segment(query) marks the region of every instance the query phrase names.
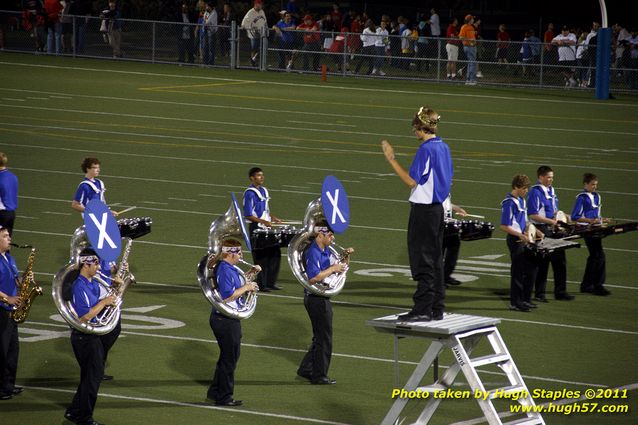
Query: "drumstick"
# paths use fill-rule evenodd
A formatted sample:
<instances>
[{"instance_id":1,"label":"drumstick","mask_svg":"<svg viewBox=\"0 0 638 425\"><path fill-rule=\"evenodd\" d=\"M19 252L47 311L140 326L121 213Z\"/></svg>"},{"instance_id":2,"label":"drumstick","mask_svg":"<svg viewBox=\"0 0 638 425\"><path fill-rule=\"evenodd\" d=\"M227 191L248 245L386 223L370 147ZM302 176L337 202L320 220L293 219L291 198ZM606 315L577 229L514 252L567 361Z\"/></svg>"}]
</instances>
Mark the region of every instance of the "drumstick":
<instances>
[{"instance_id":1,"label":"drumstick","mask_svg":"<svg viewBox=\"0 0 638 425\"><path fill-rule=\"evenodd\" d=\"M132 206L130 207L118 212L116 212L116 216L117 214L118 216L126 212L128 212L137 208L136 206Z\"/></svg>"},{"instance_id":2,"label":"drumstick","mask_svg":"<svg viewBox=\"0 0 638 425\"><path fill-rule=\"evenodd\" d=\"M483 219L486 217L481 215L467 214L463 215L457 212L455 213L458 215L460 215L465 217L469 217Z\"/></svg>"}]
</instances>

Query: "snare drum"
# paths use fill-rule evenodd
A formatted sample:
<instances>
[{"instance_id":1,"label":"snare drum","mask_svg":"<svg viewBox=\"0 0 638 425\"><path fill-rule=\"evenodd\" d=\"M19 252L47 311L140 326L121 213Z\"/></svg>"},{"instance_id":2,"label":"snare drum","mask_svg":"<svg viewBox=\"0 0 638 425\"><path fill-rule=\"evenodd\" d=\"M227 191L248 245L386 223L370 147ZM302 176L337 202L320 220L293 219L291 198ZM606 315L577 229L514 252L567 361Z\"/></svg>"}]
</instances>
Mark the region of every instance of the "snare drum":
<instances>
[{"instance_id":1,"label":"snare drum","mask_svg":"<svg viewBox=\"0 0 638 425\"><path fill-rule=\"evenodd\" d=\"M251 236L251 242L252 248L256 250L280 246L281 240L281 235L279 231L275 229L269 228L257 228L252 231Z\"/></svg>"},{"instance_id":2,"label":"snare drum","mask_svg":"<svg viewBox=\"0 0 638 425\"><path fill-rule=\"evenodd\" d=\"M465 241L470 241L483 239L490 238L495 227L489 222L484 222L463 220L460 225L461 239Z\"/></svg>"},{"instance_id":3,"label":"snare drum","mask_svg":"<svg viewBox=\"0 0 638 425\"><path fill-rule=\"evenodd\" d=\"M291 241L297 234L301 232L301 230L296 228L293 226L288 225L280 228L280 247L284 248L288 247L288 246Z\"/></svg>"},{"instance_id":4,"label":"snare drum","mask_svg":"<svg viewBox=\"0 0 638 425\"><path fill-rule=\"evenodd\" d=\"M460 231L461 227L461 223L457 220L448 220L450 221L445 221L444 233L444 237L449 237L458 235Z\"/></svg>"}]
</instances>

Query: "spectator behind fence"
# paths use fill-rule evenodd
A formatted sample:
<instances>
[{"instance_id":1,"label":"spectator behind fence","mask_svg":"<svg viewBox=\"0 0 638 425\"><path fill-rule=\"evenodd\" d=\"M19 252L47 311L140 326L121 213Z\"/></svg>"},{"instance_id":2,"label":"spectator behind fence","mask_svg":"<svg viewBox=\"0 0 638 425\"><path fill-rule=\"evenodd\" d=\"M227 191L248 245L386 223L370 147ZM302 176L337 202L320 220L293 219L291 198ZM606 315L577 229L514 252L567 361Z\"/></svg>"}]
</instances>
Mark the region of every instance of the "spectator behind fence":
<instances>
[{"instance_id":1,"label":"spectator behind fence","mask_svg":"<svg viewBox=\"0 0 638 425\"><path fill-rule=\"evenodd\" d=\"M332 9L330 13L333 25L335 32L338 28L342 28L343 20L343 16L341 12L337 3L332 4Z\"/></svg>"},{"instance_id":2,"label":"spectator behind fence","mask_svg":"<svg viewBox=\"0 0 638 425\"><path fill-rule=\"evenodd\" d=\"M375 53L376 54L375 61L375 65L372 71L372 75L377 74L383 76L387 74L382 70L382 68L385 60L386 52L389 46L389 34L387 30L387 20L382 19L380 23L380 27L376 28Z\"/></svg>"},{"instance_id":3,"label":"spectator behind fence","mask_svg":"<svg viewBox=\"0 0 638 425\"><path fill-rule=\"evenodd\" d=\"M441 35L440 19L438 14L435 8L433 8L429 11L431 15L428 21L430 29L430 33L432 37L440 37Z\"/></svg>"},{"instance_id":4,"label":"spectator behind fence","mask_svg":"<svg viewBox=\"0 0 638 425\"><path fill-rule=\"evenodd\" d=\"M293 52L295 35L293 31L296 27L292 21L292 14L283 9L280 13L282 17L272 28L276 34L276 47L279 49L278 54L279 59L278 66L281 69L291 70L293 65Z\"/></svg>"},{"instance_id":5,"label":"spectator behind fence","mask_svg":"<svg viewBox=\"0 0 638 425\"><path fill-rule=\"evenodd\" d=\"M593 22L590 32L587 36L585 43L587 46L587 50L586 54L588 62L589 72L588 79L588 83L587 87L595 87L596 59L597 36L600 25L598 22Z\"/></svg>"},{"instance_id":6,"label":"spectator behind fence","mask_svg":"<svg viewBox=\"0 0 638 425\"><path fill-rule=\"evenodd\" d=\"M305 15L303 24L302 24L297 27L297 29L303 31L303 45L302 49L303 61L303 70L310 70L310 61L312 58L312 71L317 71L319 68L320 55L317 53L321 51L321 37L318 24L313 19L312 15Z\"/></svg>"},{"instance_id":7,"label":"spectator behind fence","mask_svg":"<svg viewBox=\"0 0 638 425\"><path fill-rule=\"evenodd\" d=\"M528 70L525 65L530 64L539 64L539 59L541 47L541 42L539 38L535 36L534 30L530 29L525 33L525 37L522 44L520 54L521 52L521 60L523 64L522 70L522 74L532 76L536 74L533 66Z\"/></svg>"},{"instance_id":8,"label":"spectator behind fence","mask_svg":"<svg viewBox=\"0 0 638 425\"><path fill-rule=\"evenodd\" d=\"M374 68L373 64L374 62L374 56L376 52L375 48L376 36L376 27L374 23L371 19L367 19L366 26L361 35L360 38L363 45L362 55L355 69L355 73L359 73L361 67L364 62L368 62L368 69L367 74L371 74Z\"/></svg>"},{"instance_id":9,"label":"spectator behind fence","mask_svg":"<svg viewBox=\"0 0 638 425\"><path fill-rule=\"evenodd\" d=\"M428 38L432 37L431 29L431 25L423 13L417 26L417 30L418 36L415 49L416 53L416 61L417 71L420 72L422 68L429 72L430 64L427 59L429 56L428 52L429 44Z\"/></svg>"},{"instance_id":10,"label":"spectator behind fence","mask_svg":"<svg viewBox=\"0 0 638 425\"><path fill-rule=\"evenodd\" d=\"M223 11L220 17L220 23L221 27L219 28L220 56L223 57L229 56L230 52L230 27L235 17L230 3L225 3L223 7Z\"/></svg>"},{"instance_id":11,"label":"spectator behind fence","mask_svg":"<svg viewBox=\"0 0 638 425\"><path fill-rule=\"evenodd\" d=\"M565 85L571 87L577 86L577 84L574 78L574 67L576 64L576 51L575 46L577 43L577 39L575 34L571 33L567 26L563 26L561 34L557 35L552 41L552 45L558 46L559 64L561 67L561 71L565 79Z\"/></svg>"},{"instance_id":12,"label":"spectator behind fence","mask_svg":"<svg viewBox=\"0 0 638 425\"><path fill-rule=\"evenodd\" d=\"M60 12L61 34L61 48L63 53L68 53L72 51L72 44L71 39L73 31L73 19L70 15L70 8L73 0L61 0L60 3L62 6L62 11Z\"/></svg>"},{"instance_id":13,"label":"spectator behind fence","mask_svg":"<svg viewBox=\"0 0 638 425\"><path fill-rule=\"evenodd\" d=\"M109 44L113 50L113 58L121 58L123 55L121 49L121 30L122 26L121 19L121 14L117 4L116 0L109 0L108 5L108 9L102 11L100 17L104 20L103 25L105 32Z\"/></svg>"},{"instance_id":14,"label":"spectator behind fence","mask_svg":"<svg viewBox=\"0 0 638 425\"><path fill-rule=\"evenodd\" d=\"M182 3L180 12L176 20L185 24L181 26L177 25L178 51L178 61L182 63L186 62L190 63L194 63L194 46L195 26L190 24L195 24L197 20L195 13L190 8L188 1L184 0Z\"/></svg>"},{"instance_id":15,"label":"spectator behind fence","mask_svg":"<svg viewBox=\"0 0 638 425\"><path fill-rule=\"evenodd\" d=\"M257 60L259 56L260 39L266 28L268 28L265 13L262 8L263 7L262 0L254 0L254 7L249 10L244 17L241 24L241 28L247 31L247 35L250 41L251 49L251 56L250 61L252 66L257 67Z\"/></svg>"},{"instance_id":16,"label":"spectator behind fence","mask_svg":"<svg viewBox=\"0 0 638 425\"><path fill-rule=\"evenodd\" d=\"M497 34L497 45L496 58L499 63L508 63L508 54L510 43L511 38L509 34L506 30L505 24L499 24L499 30Z\"/></svg>"},{"instance_id":17,"label":"spectator behind fence","mask_svg":"<svg viewBox=\"0 0 638 425\"><path fill-rule=\"evenodd\" d=\"M76 54L85 54L85 42L86 26L88 22L92 7L91 4L91 0L73 0L70 5L69 14L77 17L74 19L75 31L74 46Z\"/></svg>"},{"instance_id":18,"label":"spectator behind fence","mask_svg":"<svg viewBox=\"0 0 638 425\"><path fill-rule=\"evenodd\" d=\"M555 65L557 62L557 55L555 46L552 43L552 41L556 35L554 31L554 23L548 23L546 32L545 30L543 41L545 53L544 58L544 62L551 65Z\"/></svg>"},{"instance_id":19,"label":"spectator behind fence","mask_svg":"<svg viewBox=\"0 0 638 425\"><path fill-rule=\"evenodd\" d=\"M627 64L624 53L627 49L628 52L629 42L630 37L631 39L631 34L619 23L615 23L612 28L616 38L615 61L615 68L625 68ZM617 75L618 77L622 76L622 70L618 70Z\"/></svg>"},{"instance_id":20,"label":"spectator behind fence","mask_svg":"<svg viewBox=\"0 0 638 425\"><path fill-rule=\"evenodd\" d=\"M348 27L342 27L340 33L336 36L334 41L328 50L329 53L332 60L335 64L338 71L342 71L342 65L344 62L345 41L348 30ZM347 56L345 56L345 70L348 70L347 60Z\"/></svg>"},{"instance_id":21,"label":"spectator behind fence","mask_svg":"<svg viewBox=\"0 0 638 425\"><path fill-rule=\"evenodd\" d=\"M446 66L447 72L447 78L452 79L456 78L457 63L459 51L459 46L461 45L461 41L459 39L458 23L458 19L455 17L448 27L446 32L446 36L447 40L446 47L447 57L448 61Z\"/></svg>"},{"instance_id":22,"label":"spectator behind fence","mask_svg":"<svg viewBox=\"0 0 638 425\"><path fill-rule=\"evenodd\" d=\"M460 28L459 37L462 40L463 46L467 61L467 74L466 85L476 85L476 29L474 25L474 16L470 15L466 15L465 20L465 24Z\"/></svg>"},{"instance_id":23,"label":"spectator behind fence","mask_svg":"<svg viewBox=\"0 0 638 425\"><path fill-rule=\"evenodd\" d=\"M638 29L634 28L631 33L632 37L629 39L629 43L631 64L630 63L631 69L629 82L631 90L638 90Z\"/></svg>"},{"instance_id":24,"label":"spectator behind fence","mask_svg":"<svg viewBox=\"0 0 638 425\"><path fill-rule=\"evenodd\" d=\"M62 12L63 8L59 0L44 0L44 7L46 14L47 42L47 54L62 54L62 49L61 44L62 26L60 20L60 13Z\"/></svg>"},{"instance_id":25,"label":"spectator behind fence","mask_svg":"<svg viewBox=\"0 0 638 425\"><path fill-rule=\"evenodd\" d=\"M206 65L215 65L216 46L218 23L218 15L216 10L214 1L208 1L205 7L205 10L203 18L203 32L204 30L203 45L201 46L202 54L202 63Z\"/></svg>"}]
</instances>

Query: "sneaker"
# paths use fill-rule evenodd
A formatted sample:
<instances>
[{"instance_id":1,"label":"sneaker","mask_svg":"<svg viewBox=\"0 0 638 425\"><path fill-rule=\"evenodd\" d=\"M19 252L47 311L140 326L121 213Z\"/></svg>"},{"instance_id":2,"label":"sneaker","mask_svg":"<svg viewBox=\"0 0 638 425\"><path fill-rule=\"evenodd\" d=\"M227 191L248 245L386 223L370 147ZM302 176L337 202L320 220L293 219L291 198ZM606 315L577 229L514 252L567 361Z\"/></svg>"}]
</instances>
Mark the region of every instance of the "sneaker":
<instances>
[{"instance_id":1,"label":"sneaker","mask_svg":"<svg viewBox=\"0 0 638 425\"><path fill-rule=\"evenodd\" d=\"M444 281L446 285L456 286L461 285L462 282L454 278L450 277Z\"/></svg>"},{"instance_id":2,"label":"sneaker","mask_svg":"<svg viewBox=\"0 0 638 425\"><path fill-rule=\"evenodd\" d=\"M452 79L456 78L457 74L453 73L452 72L451 77Z\"/></svg>"},{"instance_id":3,"label":"sneaker","mask_svg":"<svg viewBox=\"0 0 638 425\"><path fill-rule=\"evenodd\" d=\"M452 74L448 73L446 77L448 79L452 78Z\"/></svg>"},{"instance_id":4,"label":"sneaker","mask_svg":"<svg viewBox=\"0 0 638 425\"><path fill-rule=\"evenodd\" d=\"M540 296L534 297L534 301L545 303L549 303L549 300L543 295L544 296ZM557 298L555 299L560 299L558 298Z\"/></svg>"},{"instance_id":5,"label":"sneaker","mask_svg":"<svg viewBox=\"0 0 638 425\"><path fill-rule=\"evenodd\" d=\"M476 73L476 77L479 78L483 78L483 75L481 71L479 71Z\"/></svg>"},{"instance_id":6,"label":"sneaker","mask_svg":"<svg viewBox=\"0 0 638 425\"><path fill-rule=\"evenodd\" d=\"M531 310L523 305L511 305L510 304L509 309L513 311L524 312L531 312L529 311Z\"/></svg>"},{"instance_id":7,"label":"sneaker","mask_svg":"<svg viewBox=\"0 0 638 425\"><path fill-rule=\"evenodd\" d=\"M555 294L555 297L554 297L556 300L569 301L573 300L575 297L566 292L563 293Z\"/></svg>"},{"instance_id":8,"label":"sneaker","mask_svg":"<svg viewBox=\"0 0 638 425\"><path fill-rule=\"evenodd\" d=\"M466 80L465 85L469 85L473 86L478 84L477 83L476 81L467 81Z\"/></svg>"},{"instance_id":9,"label":"sneaker","mask_svg":"<svg viewBox=\"0 0 638 425\"><path fill-rule=\"evenodd\" d=\"M386 73L382 71L378 71L378 74L381 76L385 76L386 74Z\"/></svg>"},{"instance_id":10,"label":"sneaker","mask_svg":"<svg viewBox=\"0 0 638 425\"><path fill-rule=\"evenodd\" d=\"M430 321L432 320L432 316L427 314L423 315L418 315L411 312L403 314L397 316L397 321L406 322L415 322Z\"/></svg>"},{"instance_id":11,"label":"sneaker","mask_svg":"<svg viewBox=\"0 0 638 425\"><path fill-rule=\"evenodd\" d=\"M595 287L591 293L594 295L601 296L606 296L611 295L611 292L603 287L597 287L596 289Z\"/></svg>"},{"instance_id":12,"label":"sneaker","mask_svg":"<svg viewBox=\"0 0 638 425\"><path fill-rule=\"evenodd\" d=\"M373 69L371 72L371 75L376 75L377 73L377 69Z\"/></svg>"}]
</instances>

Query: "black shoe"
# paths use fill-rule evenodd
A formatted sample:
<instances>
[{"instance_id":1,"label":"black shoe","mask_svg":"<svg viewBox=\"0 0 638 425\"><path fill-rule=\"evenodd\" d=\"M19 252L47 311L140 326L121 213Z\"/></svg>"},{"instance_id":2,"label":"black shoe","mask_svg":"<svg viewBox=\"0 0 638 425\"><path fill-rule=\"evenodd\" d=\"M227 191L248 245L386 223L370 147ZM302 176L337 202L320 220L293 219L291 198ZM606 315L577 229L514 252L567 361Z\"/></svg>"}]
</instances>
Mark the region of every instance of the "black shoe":
<instances>
[{"instance_id":1,"label":"black shoe","mask_svg":"<svg viewBox=\"0 0 638 425\"><path fill-rule=\"evenodd\" d=\"M521 304L529 309L533 309L538 308L538 305L531 302L523 301Z\"/></svg>"},{"instance_id":2,"label":"black shoe","mask_svg":"<svg viewBox=\"0 0 638 425\"><path fill-rule=\"evenodd\" d=\"M410 312L408 313L402 314L397 317L398 322L399 321L408 322L413 322L430 321L432 320L432 316L427 314L421 315L414 314Z\"/></svg>"},{"instance_id":3,"label":"black shoe","mask_svg":"<svg viewBox=\"0 0 638 425\"><path fill-rule=\"evenodd\" d=\"M594 288L592 292L593 295L602 296L606 296L611 295L611 292L603 287L596 287L598 288Z\"/></svg>"},{"instance_id":4,"label":"black shoe","mask_svg":"<svg viewBox=\"0 0 638 425\"><path fill-rule=\"evenodd\" d=\"M13 395L17 395L23 392L24 390L24 388L19 386L14 386L12 393Z\"/></svg>"},{"instance_id":5,"label":"black shoe","mask_svg":"<svg viewBox=\"0 0 638 425\"><path fill-rule=\"evenodd\" d=\"M336 384L336 380L332 379L328 377L324 376L324 377L317 378L312 380L310 384L317 385L329 385Z\"/></svg>"},{"instance_id":6,"label":"black shoe","mask_svg":"<svg viewBox=\"0 0 638 425\"><path fill-rule=\"evenodd\" d=\"M582 293L592 293L594 290L594 288L590 286L591 287L585 287L581 286L580 291Z\"/></svg>"},{"instance_id":7,"label":"black shoe","mask_svg":"<svg viewBox=\"0 0 638 425\"><path fill-rule=\"evenodd\" d=\"M13 394L0 394L0 400L9 400L13 398Z\"/></svg>"},{"instance_id":8,"label":"black shoe","mask_svg":"<svg viewBox=\"0 0 638 425\"><path fill-rule=\"evenodd\" d=\"M115 378L113 377L115 376L109 375L104 374L102 380L105 381L111 381Z\"/></svg>"},{"instance_id":9,"label":"black shoe","mask_svg":"<svg viewBox=\"0 0 638 425\"><path fill-rule=\"evenodd\" d=\"M268 288L271 290L282 290L283 288L283 287L276 284L273 285Z\"/></svg>"},{"instance_id":10,"label":"black shoe","mask_svg":"<svg viewBox=\"0 0 638 425\"><path fill-rule=\"evenodd\" d=\"M522 304L518 304L520 305L511 305L510 304L509 309L513 311L526 312L530 312L530 308L529 308Z\"/></svg>"},{"instance_id":11,"label":"black shoe","mask_svg":"<svg viewBox=\"0 0 638 425\"><path fill-rule=\"evenodd\" d=\"M266 293L271 292L271 289L267 287L261 288L260 286L259 291L259 292Z\"/></svg>"},{"instance_id":12,"label":"black shoe","mask_svg":"<svg viewBox=\"0 0 638 425\"><path fill-rule=\"evenodd\" d=\"M232 407L244 405L242 400L229 399L231 400L229 400L222 402L216 402L214 403L218 406L223 406Z\"/></svg>"},{"instance_id":13,"label":"black shoe","mask_svg":"<svg viewBox=\"0 0 638 425\"><path fill-rule=\"evenodd\" d=\"M78 419L78 418L69 412L67 412L69 411L65 412L64 417L65 419L74 423L77 423Z\"/></svg>"},{"instance_id":14,"label":"black shoe","mask_svg":"<svg viewBox=\"0 0 638 425\"><path fill-rule=\"evenodd\" d=\"M105 424L97 422L98 421L90 421L88 422L77 422L77 425L105 425Z\"/></svg>"},{"instance_id":15,"label":"black shoe","mask_svg":"<svg viewBox=\"0 0 638 425\"><path fill-rule=\"evenodd\" d=\"M544 296L536 296L538 297L534 297L534 301L545 303L549 303L549 300ZM557 297L556 299L558 299Z\"/></svg>"},{"instance_id":16,"label":"black shoe","mask_svg":"<svg viewBox=\"0 0 638 425\"><path fill-rule=\"evenodd\" d=\"M444 317L444 313L442 312L433 312L432 319L433 320L437 321L439 320L443 320Z\"/></svg>"},{"instance_id":17,"label":"black shoe","mask_svg":"<svg viewBox=\"0 0 638 425\"><path fill-rule=\"evenodd\" d=\"M553 297L557 300L568 301L570 301L576 298L575 297L565 292L566 293L555 294L555 297Z\"/></svg>"},{"instance_id":18,"label":"black shoe","mask_svg":"<svg viewBox=\"0 0 638 425\"><path fill-rule=\"evenodd\" d=\"M463 283L455 278L449 277L445 282L446 285L455 286L461 285Z\"/></svg>"}]
</instances>

